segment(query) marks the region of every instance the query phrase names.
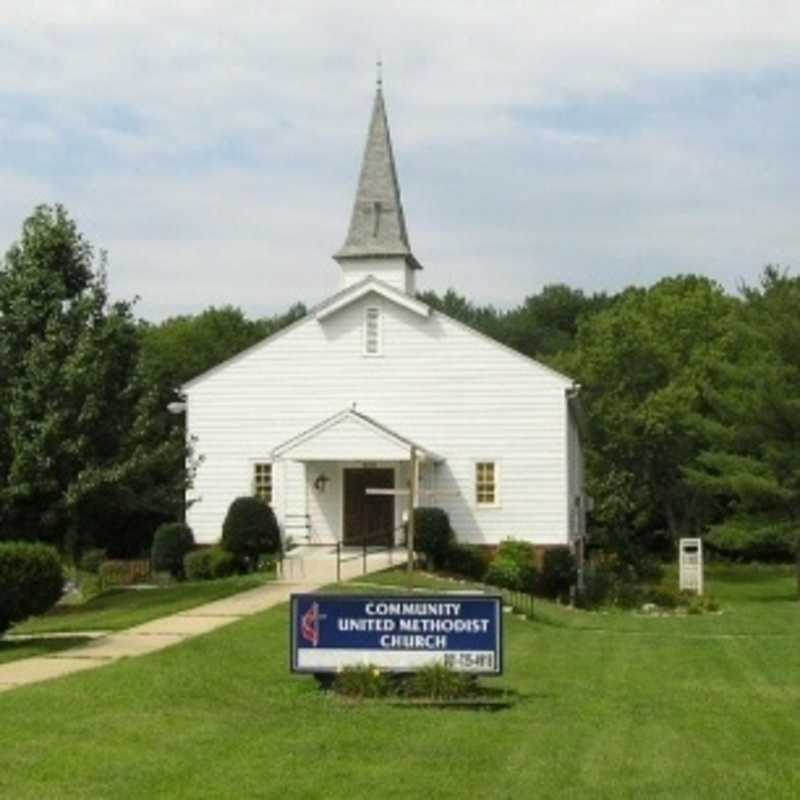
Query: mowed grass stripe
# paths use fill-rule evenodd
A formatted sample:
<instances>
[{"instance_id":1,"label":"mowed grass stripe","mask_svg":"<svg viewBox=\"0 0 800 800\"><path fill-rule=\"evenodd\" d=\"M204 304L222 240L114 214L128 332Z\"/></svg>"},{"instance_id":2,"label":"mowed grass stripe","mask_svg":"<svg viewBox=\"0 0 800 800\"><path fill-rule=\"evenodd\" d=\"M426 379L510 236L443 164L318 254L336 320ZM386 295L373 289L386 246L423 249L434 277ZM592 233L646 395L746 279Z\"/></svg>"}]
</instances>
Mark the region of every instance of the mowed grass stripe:
<instances>
[{"instance_id":1,"label":"mowed grass stripe","mask_svg":"<svg viewBox=\"0 0 800 800\"><path fill-rule=\"evenodd\" d=\"M394 708L375 704L349 704L317 691L312 680L288 675L288 609L279 607L160 653L0 696L0 796L17 798L64 797L118 797L423 798L701 797L793 797L800 794L800 782L792 766L800 761L797 638L790 635L794 613L779 573L772 585L759 574L755 588L745 580L731 582L727 612L718 617L644 621L625 614L593 615L552 609L564 622L548 625L506 617L508 673L490 684L514 689L519 700L512 709L494 714ZM630 634L661 623L664 637ZM720 638L720 634L750 628L753 638ZM686 637L706 628L715 638ZM760 637L763 626L785 635ZM596 634L598 619L608 631Z\"/></svg>"}]
</instances>

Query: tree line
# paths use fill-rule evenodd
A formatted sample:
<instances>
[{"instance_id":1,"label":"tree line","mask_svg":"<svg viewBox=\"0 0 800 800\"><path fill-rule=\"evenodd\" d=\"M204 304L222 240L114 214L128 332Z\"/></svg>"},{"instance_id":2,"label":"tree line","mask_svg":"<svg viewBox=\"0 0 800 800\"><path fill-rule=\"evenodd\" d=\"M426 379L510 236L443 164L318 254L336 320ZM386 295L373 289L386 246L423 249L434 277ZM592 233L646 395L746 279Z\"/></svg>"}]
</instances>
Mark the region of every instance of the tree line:
<instances>
[{"instance_id":1,"label":"tree line","mask_svg":"<svg viewBox=\"0 0 800 800\"><path fill-rule=\"evenodd\" d=\"M696 275L670 276L647 288L631 287L615 294L586 292L563 285L550 285L509 310L475 304L455 291L420 293L421 300L524 354L558 369L581 383L588 491L596 501L590 522L594 544L632 560L645 553L667 553L680 535L699 535L720 551L745 557L784 558L797 552L800 510L800 279L777 267L765 267L758 284L729 294L715 281ZM64 208L41 206L27 219L0 266L0 538L45 540L71 552L98 545L116 556L134 555L148 546L157 524L180 517L184 491L199 456L186 440L182 418L166 411L179 385L306 314L302 303L272 317L250 319L230 305L153 324L136 318L132 302L111 302L105 281L106 254L94 252Z\"/></svg>"}]
</instances>

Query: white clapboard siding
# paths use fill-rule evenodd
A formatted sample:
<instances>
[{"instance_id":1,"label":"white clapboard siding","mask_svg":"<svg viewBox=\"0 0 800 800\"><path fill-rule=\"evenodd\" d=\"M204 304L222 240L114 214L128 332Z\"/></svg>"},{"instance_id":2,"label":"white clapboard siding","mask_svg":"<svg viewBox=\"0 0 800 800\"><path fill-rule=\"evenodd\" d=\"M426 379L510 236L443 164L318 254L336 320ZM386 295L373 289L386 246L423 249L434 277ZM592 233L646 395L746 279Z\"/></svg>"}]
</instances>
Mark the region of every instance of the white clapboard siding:
<instances>
[{"instance_id":1,"label":"white clapboard siding","mask_svg":"<svg viewBox=\"0 0 800 800\"><path fill-rule=\"evenodd\" d=\"M507 537L525 538L539 544L562 544L568 542L570 496L576 491L571 469L566 392L569 380L435 312L425 319L372 292L320 322L312 317L187 386L190 431L197 439L197 452L206 456L197 474L189 520L200 542L216 541L227 506L233 497L250 491L252 462L269 459L272 449L355 403L358 410L444 459L432 479L443 494L436 503L447 509L460 540L479 543L496 543ZM283 467L275 488L275 510L282 519L289 513L306 513L315 464L304 472L301 465ZM498 507L478 508L475 503L475 462L496 461L500 475ZM382 356L363 356L363 319L366 306L382 307ZM336 518L329 508L336 494L332 485L316 523L329 537L339 535L332 525L322 526L318 520ZM351 451L344 454L365 461L388 458L390 454ZM342 457L333 448L315 455L322 460Z\"/></svg>"}]
</instances>

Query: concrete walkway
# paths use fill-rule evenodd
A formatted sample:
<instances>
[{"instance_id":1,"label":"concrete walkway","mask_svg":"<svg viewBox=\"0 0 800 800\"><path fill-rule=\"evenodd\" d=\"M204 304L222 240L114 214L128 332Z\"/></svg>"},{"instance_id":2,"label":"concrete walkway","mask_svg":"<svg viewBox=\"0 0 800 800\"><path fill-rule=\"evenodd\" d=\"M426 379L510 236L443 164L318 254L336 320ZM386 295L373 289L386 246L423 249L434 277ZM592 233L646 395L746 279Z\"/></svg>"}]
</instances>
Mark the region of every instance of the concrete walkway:
<instances>
[{"instance_id":1,"label":"concrete walkway","mask_svg":"<svg viewBox=\"0 0 800 800\"><path fill-rule=\"evenodd\" d=\"M38 656L0 664L0 692L11 689L99 667L123 658L145 655L209 632L242 618L287 602L292 593L313 591L336 580L336 562L296 557L281 580L124 630L99 636L89 643L45 656ZM392 556L383 552L370 554L367 559L367 572L379 571L403 562L396 553ZM348 580L364 574L364 565L361 559L351 559L341 563L341 579Z\"/></svg>"}]
</instances>

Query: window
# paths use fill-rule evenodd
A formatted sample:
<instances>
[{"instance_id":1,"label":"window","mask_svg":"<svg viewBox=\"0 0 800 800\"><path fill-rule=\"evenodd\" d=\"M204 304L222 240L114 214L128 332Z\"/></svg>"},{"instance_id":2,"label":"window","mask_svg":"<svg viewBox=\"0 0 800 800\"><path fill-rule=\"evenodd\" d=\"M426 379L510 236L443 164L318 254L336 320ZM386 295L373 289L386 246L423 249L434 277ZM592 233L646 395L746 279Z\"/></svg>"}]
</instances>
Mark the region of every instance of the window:
<instances>
[{"instance_id":1,"label":"window","mask_svg":"<svg viewBox=\"0 0 800 800\"><path fill-rule=\"evenodd\" d=\"M476 503L480 506L493 506L497 505L497 470L495 462L480 462L476 464Z\"/></svg>"},{"instance_id":2,"label":"window","mask_svg":"<svg viewBox=\"0 0 800 800\"><path fill-rule=\"evenodd\" d=\"M369 307L365 309L364 330L364 354L374 356L381 355L382 347L381 309L377 307Z\"/></svg>"},{"instance_id":3,"label":"window","mask_svg":"<svg viewBox=\"0 0 800 800\"><path fill-rule=\"evenodd\" d=\"M254 466L254 494L268 504L272 503L273 496L272 489L272 464L268 463L256 463Z\"/></svg>"}]
</instances>

